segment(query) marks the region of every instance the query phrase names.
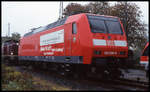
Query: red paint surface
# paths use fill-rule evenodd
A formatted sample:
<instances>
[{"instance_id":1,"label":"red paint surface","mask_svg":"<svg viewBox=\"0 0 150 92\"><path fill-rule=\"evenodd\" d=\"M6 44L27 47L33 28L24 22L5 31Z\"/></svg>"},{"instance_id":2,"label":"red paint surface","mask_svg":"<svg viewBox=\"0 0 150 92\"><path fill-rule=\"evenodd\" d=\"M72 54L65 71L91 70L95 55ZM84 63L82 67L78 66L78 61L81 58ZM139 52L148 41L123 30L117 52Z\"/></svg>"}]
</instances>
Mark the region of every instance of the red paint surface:
<instances>
[{"instance_id":1,"label":"red paint surface","mask_svg":"<svg viewBox=\"0 0 150 92\"><path fill-rule=\"evenodd\" d=\"M140 59L141 64L143 62L149 62L149 56L141 56ZM149 42L148 42L145 47L143 51L144 54L145 49L149 46Z\"/></svg>"},{"instance_id":2,"label":"red paint surface","mask_svg":"<svg viewBox=\"0 0 150 92\"><path fill-rule=\"evenodd\" d=\"M128 55L128 46L124 47L118 46L93 46L93 39L105 39L106 41L108 40L108 36L111 36L111 41L116 40L120 40L125 41L127 40L125 34L123 27L121 22L120 21L123 32L123 35L112 34L94 33L91 32L87 17L84 13L83 14L73 15L74 16L69 16L64 25L62 25L58 27L34 34L30 36L24 37L20 40L19 53L20 56L43 56L43 51L40 51L40 36L46 34L57 31L63 29L64 29L64 43L54 44L50 46L53 48L64 48L63 52L55 52L53 56L83 56L83 63L86 64L91 64L92 58L95 57L127 57ZM77 25L77 34L72 34L72 23L74 23L74 21ZM104 51L112 51L117 52L117 55L104 55ZM96 50L99 50L103 53L100 55L94 55L94 51ZM120 51L124 51L127 53L124 55L119 55ZM76 38L76 41L73 41L74 38ZM113 17L111 16L106 16L109 17ZM46 51L49 52L51 51Z\"/></svg>"}]
</instances>

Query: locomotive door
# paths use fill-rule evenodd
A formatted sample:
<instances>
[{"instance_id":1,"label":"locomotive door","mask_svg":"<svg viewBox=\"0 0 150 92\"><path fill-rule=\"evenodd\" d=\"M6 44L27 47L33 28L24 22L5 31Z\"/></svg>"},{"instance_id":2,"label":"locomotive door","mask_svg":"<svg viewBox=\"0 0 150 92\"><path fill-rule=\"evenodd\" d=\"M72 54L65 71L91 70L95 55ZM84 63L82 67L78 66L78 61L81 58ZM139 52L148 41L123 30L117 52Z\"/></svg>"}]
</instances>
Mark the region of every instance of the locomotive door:
<instances>
[{"instance_id":1,"label":"locomotive door","mask_svg":"<svg viewBox=\"0 0 150 92\"><path fill-rule=\"evenodd\" d=\"M71 44L71 55L74 56L78 56L79 54L79 50L80 52L79 47L79 40L78 29L77 25L79 25L75 22L73 22L72 25L72 34L71 39L72 37Z\"/></svg>"},{"instance_id":2,"label":"locomotive door","mask_svg":"<svg viewBox=\"0 0 150 92\"><path fill-rule=\"evenodd\" d=\"M65 56L77 56L78 54L78 53L79 49L78 51L79 47L78 49L79 39L78 41L79 38L77 34L77 23L73 22L73 23L66 24L65 27L66 27L65 30Z\"/></svg>"},{"instance_id":3,"label":"locomotive door","mask_svg":"<svg viewBox=\"0 0 150 92\"><path fill-rule=\"evenodd\" d=\"M71 39L72 35L72 23L68 23L70 24L65 24L65 35L64 36L65 42L64 46L65 44L64 48L65 46L65 56L71 56L71 43L72 37Z\"/></svg>"}]
</instances>

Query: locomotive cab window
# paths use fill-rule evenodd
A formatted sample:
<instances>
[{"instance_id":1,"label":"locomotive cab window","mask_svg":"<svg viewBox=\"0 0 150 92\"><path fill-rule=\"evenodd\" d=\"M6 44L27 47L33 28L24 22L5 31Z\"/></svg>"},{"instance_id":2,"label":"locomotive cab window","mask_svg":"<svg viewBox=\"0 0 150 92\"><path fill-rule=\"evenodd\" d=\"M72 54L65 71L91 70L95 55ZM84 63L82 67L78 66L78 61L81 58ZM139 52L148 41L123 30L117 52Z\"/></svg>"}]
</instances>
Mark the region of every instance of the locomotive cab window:
<instances>
[{"instance_id":1,"label":"locomotive cab window","mask_svg":"<svg viewBox=\"0 0 150 92\"><path fill-rule=\"evenodd\" d=\"M76 23L73 23L72 26L72 34L76 34L77 32L77 27Z\"/></svg>"},{"instance_id":2,"label":"locomotive cab window","mask_svg":"<svg viewBox=\"0 0 150 92\"><path fill-rule=\"evenodd\" d=\"M104 20L96 19L92 18L94 19L91 19L89 20L91 31L95 33L106 33L106 28L104 22Z\"/></svg>"},{"instance_id":3,"label":"locomotive cab window","mask_svg":"<svg viewBox=\"0 0 150 92\"><path fill-rule=\"evenodd\" d=\"M122 35L123 34L120 23L117 21L106 21L106 24L108 28L109 32L109 33L116 34L121 34Z\"/></svg>"},{"instance_id":4,"label":"locomotive cab window","mask_svg":"<svg viewBox=\"0 0 150 92\"><path fill-rule=\"evenodd\" d=\"M113 18L101 16L96 16L88 15L87 17L89 22L91 31L94 33L104 33L117 34L121 34L122 35L123 34L122 29L120 23L117 18Z\"/></svg>"}]
</instances>

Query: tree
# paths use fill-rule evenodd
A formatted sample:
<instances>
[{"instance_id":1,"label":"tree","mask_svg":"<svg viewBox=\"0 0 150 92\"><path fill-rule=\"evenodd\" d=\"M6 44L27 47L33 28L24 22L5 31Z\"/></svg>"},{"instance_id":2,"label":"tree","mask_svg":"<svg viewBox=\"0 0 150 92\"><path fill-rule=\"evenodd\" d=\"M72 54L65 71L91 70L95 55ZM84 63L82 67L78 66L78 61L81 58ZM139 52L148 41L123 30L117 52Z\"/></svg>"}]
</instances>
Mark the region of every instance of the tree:
<instances>
[{"instance_id":1,"label":"tree","mask_svg":"<svg viewBox=\"0 0 150 92\"><path fill-rule=\"evenodd\" d=\"M64 10L64 15L67 16L73 15L76 14L88 12L86 8L80 4L74 3L72 3L68 5Z\"/></svg>"},{"instance_id":2,"label":"tree","mask_svg":"<svg viewBox=\"0 0 150 92\"><path fill-rule=\"evenodd\" d=\"M104 2L92 2L86 5L85 6L88 12L95 14L105 15L109 15L110 11L109 13L109 8L110 6L108 2L106 1L102 1Z\"/></svg>"},{"instance_id":3,"label":"tree","mask_svg":"<svg viewBox=\"0 0 150 92\"><path fill-rule=\"evenodd\" d=\"M109 8L110 6L108 2L104 1L102 2L92 2L86 5L76 4L78 3L72 3L67 6L64 10L64 15L67 16L68 16L81 13L91 13L95 14L108 15L109 13Z\"/></svg>"},{"instance_id":4,"label":"tree","mask_svg":"<svg viewBox=\"0 0 150 92\"><path fill-rule=\"evenodd\" d=\"M118 2L118 3L111 7L110 8L110 15L114 16L118 16L122 22L126 32L128 43L128 45L132 47L133 48L138 48L143 49L146 43L146 40L144 36L145 36L146 32L146 27L147 25L140 20L142 19L140 19L142 15L141 16L142 11L140 11L138 6L136 4L123 2Z\"/></svg>"},{"instance_id":5,"label":"tree","mask_svg":"<svg viewBox=\"0 0 150 92\"><path fill-rule=\"evenodd\" d=\"M1 36L2 40L1 39L2 43L1 44L5 42L6 41L13 39L12 38L7 36L3 36L2 38Z\"/></svg>"},{"instance_id":6,"label":"tree","mask_svg":"<svg viewBox=\"0 0 150 92\"><path fill-rule=\"evenodd\" d=\"M14 32L13 34L12 32L12 39L15 40L19 41L20 37L21 37L19 33L18 32Z\"/></svg>"}]
</instances>

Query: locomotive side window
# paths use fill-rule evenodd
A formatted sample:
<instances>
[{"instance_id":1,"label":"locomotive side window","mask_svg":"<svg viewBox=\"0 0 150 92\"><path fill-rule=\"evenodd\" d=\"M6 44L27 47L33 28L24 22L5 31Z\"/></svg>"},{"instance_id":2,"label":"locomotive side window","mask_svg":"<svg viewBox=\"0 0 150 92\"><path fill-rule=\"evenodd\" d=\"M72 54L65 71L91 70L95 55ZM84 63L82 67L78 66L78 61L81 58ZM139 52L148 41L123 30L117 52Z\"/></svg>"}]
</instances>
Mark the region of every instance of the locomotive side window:
<instances>
[{"instance_id":1,"label":"locomotive side window","mask_svg":"<svg viewBox=\"0 0 150 92\"><path fill-rule=\"evenodd\" d=\"M91 31L95 33L106 33L106 28L103 20L97 19L92 19L92 18L89 20Z\"/></svg>"},{"instance_id":2,"label":"locomotive side window","mask_svg":"<svg viewBox=\"0 0 150 92\"><path fill-rule=\"evenodd\" d=\"M67 19L67 17L64 18L59 20L53 23L49 24L46 26L41 27L33 29L32 31L25 34L24 37L27 36L38 33L39 32L43 31L57 27L63 25Z\"/></svg>"},{"instance_id":3,"label":"locomotive side window","mask_svg":"<svg viewBox=\"0 0 150 92\"><path fill-rule=\"evenodd\" d=\"M121 28L120 23L117 21L106 21L106 24L109 31L109 33L116 34L123 34Z\"/></svg>"},{"instance_id":4,"label":"locomotive side window","mask_svg":"<svg viewBox=\"0 0 150 92\"><path fill-rule=\"evenodd\" d=\"M77 27L76 23L73 23L72 26L72 34L76 34L77 32Z\"/></svg>"}]
</instances>

